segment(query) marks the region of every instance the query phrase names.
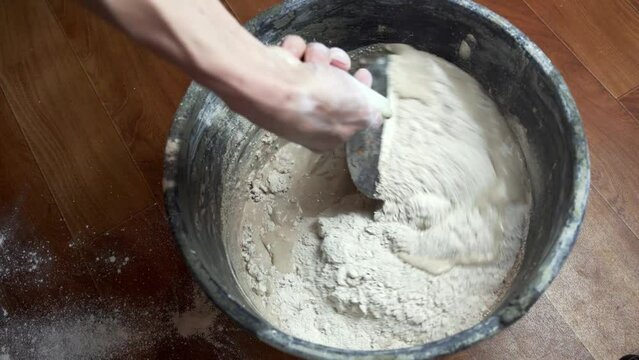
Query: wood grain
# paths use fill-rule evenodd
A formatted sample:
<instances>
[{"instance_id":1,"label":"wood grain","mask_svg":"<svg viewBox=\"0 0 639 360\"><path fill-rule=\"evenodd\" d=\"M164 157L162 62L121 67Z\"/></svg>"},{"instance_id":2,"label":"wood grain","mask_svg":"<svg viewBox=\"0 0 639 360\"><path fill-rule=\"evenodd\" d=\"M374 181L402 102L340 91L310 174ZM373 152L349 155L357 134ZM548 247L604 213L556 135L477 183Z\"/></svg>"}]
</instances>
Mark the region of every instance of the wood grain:
<instances>
[{"instance_id":1,"label":"wood grain","mask_svg":"<svg viewBox=\"0 0 639 360\"><path fill-rule=\"evenodd\" d=\"M147 207L155 201L144 183L149 182L157 196L165 131L188 80L177 71L145 51L71 1L49 0L49 4L29 0L0 3L0 89L0 134L0 235L11 234L0 245L0 306L9 312L9 325L24 319L42 321L45 315L62 313L72 322L91 314L116 318L131 340L116 347L109 356L122 359L135 358L209 359L290 358L258 341L214 307L194 284L172 241L159 205ZM560 14L540 13L562 40L557 37L522 0L481 0L523 30L549 55L566 79L582 113L590 143L594 188L582 234L567 264L549 290L525 317L497 336L447 359L611 359L638 350L639 266L639 185L639 122L629 114L639 112L639 89L622 96L623 106L608 92L630 87L637 75L635 66L623 73L636 53L636 40L623 50L617 48L633 34L635 21L607 25L599 21L612 15L628 20L630 0L614 0L608 9L590 9L594 1L529 0L535 10L571 5ZM228 0L229 6L242 22L273 4L275 0ZM574 6L585 13L587 28L577 35L583 24L557 24L557 18L576 12ZM595 56L587 51L606 45L610 53ZM203 319L196 328L183 326L183 319ZM31 358L33 345L25 342L24 355L11 358ZM0 345L12 339L7 331L0 331ZM100 358L83 352L79 357ZM615 74L595 72L597 67ZM624 29L624 34L614 33L611 29Z\"/></svg>"},{"instance_id":2,"label":"wood grain","mask_svg":"<svg viewBox=\"0 0 639 360\"><path fill-rule=\"evenodd\" d=\"M568 85L575 99L583 119L590 149L591 161L592 182L604 198L635 234L639 234L639 187L636 179L639 179L639 123L624 108L593 76L565 45L546 27L522 1L490 0L482 0L481 3L485 4L507 18L522 30L542 48L562 74Z\"/></svg>"},{"instance_id":3,"label":"wood grain","mask_svg":"<svg viewBox=\"0 0 639 360\"><path fill-rule=\"evenodd\" d=\"M82 250L100 292L111 297L125 299L128 305L143 305L153 302L164 304L174 304L173 307L177 307L175 300L186 288L190 289L191 283L190 274L173 240L167 221L158 206L154 206L130 219L126 222L98 237L90 240L76 240L73 245Z\"/></svg>"},{"instance_id":4,"label":"wood grain","mask_svg":"<svg viewBox=\"0 0 639 360\"><path fill-rule=\"evenodd\" d=\"M620 101L624 106L635 118L635 119L639 121L639 89L635 89L621 98Z\"/></svg>"},{"instance_id":5,"label":"wood grain","mask_svg":"<svg viewBox=\"0 0 639 360\"><path fill-rule=\"evenodd\" d=\"M592 191L590 199L590 206L583 226L582 235L578 243L554 284L547 292L549 298L592 354L598 359L615 359L633 351L639 343L639 290L639 240L613 212L598 192Z\"/></svg>"},{"instance_id":6,"label":"wood grain","mask_svg":"<svg viewBox=\"0 0 639 360\"><path fill-rule=\"evenodd\" d=\"M608 0L604 2L597 0L525 0L540 18L560 37L585 65L606 87L615 97L619 97L635 87L639 84L639 10L632 5L633 0Z\"/></svg>"},{"instance_id":7,"label":"wood grain","mask_svg":"<svg viewBox=\"0 0 639 360\"><path fill-rule=\"evenodd\" d=\"M225 1L221 1L224 6L229 12L230 13L236 18L237 18L237 17L234 11L229 7L228 2L227 0L223 0Z\"/></svg>"},{"instance_id":8,"label":"wood grain","mask_svg":"<svg viewBox=\"0 0 639 360\"><path fill-rule=\"evenodd\" d=\"M639 298L634 294L636 287L622 290L625 279L633 279L638 275L636 245L639 241L630 229L639 230L639 190L636 180L639 175L639 125L558 39L528 10L519 2L494 1L484 1L527 33L548 55L564 76L577 102L584 121L591 151L593 183L597 191L591 192L591 201L585 228L567 264L556 282L548 292L548 297L588 350L598 359L608 359L610 355L633 349L628 347L627 341L639 341L630 331L636 331L636 316L628 313L639 307ZM598 328L605 329L623 337L614 337L592 330ZM620 299L626 301L623 309L618 307ZM625 266L620 263L619 256L629 263ZM594 232L594 228L601 228L601 233Z\"/></svg>"},{"instance_id":9,"label":"wood grain","mask_svg":"<svg viewBox=\"0 0 639 360\"><path fill-rule=\"evenodd\" d=\"M68 295L74 298L97 297L97 290L79 253L68 246L71 236L63 220L59 210L40 171L3 93L0 90L0 133L2 137L0 144L0 305L8 313L9 319L26 314L33 316L44 314L62 307L68 302ZM5 317L0 309L0 319Z\"/></svg>"},{"instance_id":10,"label":"wood grain","mask_svg":"<svg viewBox=\"0 0 639 360\"><path fill-rule=\"evenodd\" d=\"M151 187L158 201L162 202L161 178L162 174L163 150L174 113L189 83L189 78L175 67L160 59L93 14L76 0L49 0L50 5L73 49L82 64L106 110L117 126L132 155Z\"/></svg>"},{"instance_id":11,"label":"wood grain","mask_svg":"<svg viewBox=\"0 0 639 360\"><path fill-rule=\"evenodd\" d=\"M45 3L35 0L16 2L0 2L0 42L4 50L0 53L0 86L5 92L7 99L61 210L63 216L74 236L90 236L101 233L153 203L151 193L140 172L132 160L125 145L96 95L82 68Z\"/></svg>"},{"instance_id":12,"label":"wood grain","mask_svg":"<svg viewBox=\"0 0 639 360\"><path fill-rule=\"evenodd\" d=\"M522 359L532 360L537 359L559 360L568 359L577 359L584 360L593 358L546 296L542 296L528 313L521 319L510 327L498 334L493 338L478 344L465 352L473 360L499 360Z\"/></svg>"},{"instance_id":13,"label":"wood grain","mask_svg":"<svg viewBox=\"0 0 639 360\"><path fill-rule=\"evenodd\" d=\"M158 205L135 216L120 226L89 242L83 242L75 245L83 249L100 292L105 294L102 308L123 312L122 322L127 324L140 323L144 325L135 330L145 338L136 344L119 349L118 358L127 359L131 358L162 359L169 353L171 359L210 359L213 354L216 358L235 359L286 359L290 357L262 343L217 309L192 279L188 270L179 253L171 235L168 223Z\"/></svg>"},{"instance_id":14,"label":"wood grain","mask_svg":"<svg viewBox=\"0 0 639 360\"><path fill-rule=\"evenodd\" d=\"M195 359L290 359L291 357L269 347L242 329L213 305L193 281L170 236L167 222L157 205L134 216L117 228L91 241L73 240L66 249L82 250L101 294L69 294L59 306L53 307L32 292L28 299L49 311L39 313L25 312L26 304L12 305L15 298L7 296L4 288L0 286L0 305L10 313L6 324L0 323L0 344L9 344L8 348L0 348L0 356L8 352L12 359L40 358L103 359ZM82 263L76 259L67 259L68 264ZM19 299L27 299L27 294L18 293ZM60 273L60 277L70 277L68 273Z\"/></svg>"},{"instance_id":15,"label":"wood grain","mask_svg":"<svg viewBox=\"0 0 639 360\"><path fill-rule=\"evenodd\" d=\"M258 1L250 0L225 0L227 5L232 11L238 20L243 23L249 20L261 12L281 2L277 0L262 0Z\"/></svg>"}]
</instances>

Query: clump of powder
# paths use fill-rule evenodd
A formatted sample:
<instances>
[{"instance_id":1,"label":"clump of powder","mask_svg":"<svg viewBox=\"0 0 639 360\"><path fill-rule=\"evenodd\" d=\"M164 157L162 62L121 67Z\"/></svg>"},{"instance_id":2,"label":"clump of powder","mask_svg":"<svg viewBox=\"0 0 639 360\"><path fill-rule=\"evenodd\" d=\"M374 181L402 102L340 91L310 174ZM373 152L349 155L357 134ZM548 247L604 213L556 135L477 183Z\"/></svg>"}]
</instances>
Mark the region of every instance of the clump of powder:
<instances>
[{"instance_id":1,"label":"clump of powder","mask_svg":"<svg viewBox=\"0 0 639 360\"><path fill-rule=\"evenodd\" d=\"M350 349L387 349L414 345L443 338L474 325L494 307L510 280L527 228L528 192L525 180L525 168L516 143L496 107L472 78L456 67L434 56L406 48L396 48L390 71L395 116L385 124L380 167L381 179L379 191L385 201L381 206L356 193L348 176L343 151L319 156L293 144L285 145L264 167L252 184L265 183L270 186L251 186L252 201L245 203L241 246L243 270L237 274L250 288L246 293L263 316L287 333L319 344ZM287 174L287 187L280 192L273 190L268 181L269 174ZM291 245L279 252L278 258L288 256L289 267L276 266L273 248L281 242ZM297 220L274 223L272 213L278 213L278 217ZM275 169L287 159L284 172Z\"/></svg>"},{"instance_id":2,"label":"clump of powder","mask_svg":"<svg viewBox=\"0 0 639 360\"><path fill-rule=\"evenodd\" d=\"M523 157L505 120L477 82L465 72L440 58L404 45L393 45L389 70L390 93L393 98L395 116L386 122L383 134L379 165L380 179L377 190L385 206L375 215L378 221L400 223L405 226L394 227L392 235L401 258L413 265L435 274L447 271L457 264L479 264L493 261L496 257L499 244L512 228L521 227L528 208Z\"/></svg>"}]
</instances>

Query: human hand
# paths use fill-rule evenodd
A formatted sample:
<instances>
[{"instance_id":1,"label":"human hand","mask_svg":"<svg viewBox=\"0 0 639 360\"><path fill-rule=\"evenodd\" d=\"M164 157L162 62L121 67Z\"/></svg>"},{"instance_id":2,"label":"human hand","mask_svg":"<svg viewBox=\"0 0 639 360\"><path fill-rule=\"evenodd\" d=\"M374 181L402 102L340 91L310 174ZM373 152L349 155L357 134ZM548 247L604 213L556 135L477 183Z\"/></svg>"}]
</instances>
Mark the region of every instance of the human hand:
<instances>
[{"instance_id":1,"label":"human hand","mask_svg":"<svg viewBox=\"0 0 639 360\"><path fill-rule=\"evenodd\" d=\"M244 85L251 88L243 93L229 94L223 98L233 110L243 115L258 125L283 137L315 151L328 151L345 142L357 132L371 126L380 126L382 118L374 103L362 88L371 86L372 76L368 70L360 69L352 76L347 72L351 66L351 60L344 50L337 48L327 48L324 44L314 43L307 44L300 36L286 36L279 48L269 48L263 60L269 66L264 66L252 81Z\"/></svg>"},{"instance_id":2,"label":"human hand","mask_svg":"<svg viewBox=\"0 0 639 360\"><path fill-rule=\"evenodd\" d=\"M368 71L360 70L353 76L349 75L350 59L344 51L315 43L308 44L298 36L287 36L280 47L267 47L242 27L224 8L219 1L189 0L185 4L168 1L86 0L88 4L101 13L104 17L123 29L137 40L180 67L198 82L214 91L236 112L244 116L259 126L316 151L327 151L346 141L358 131L370 126L377 126L382 122L377 108L388 112L387 99L365 87L371 85L372 77Z\"/></svg>"},{"instance_id":3,"label":"human hand","mask_svg":"<svg viewBox=\"0 0 639 360\"><path fill-rule=\"evenodd\" d=\"M299 36L287 36L280 47L267 47L242 27L219 1L191 0L184 3L168 1L86 0L89 5L110 21L163 57L177 65L201 84L216 92L231 108L259 126L316 151L327 151L346 141L357 132L370 126L379 126L381 122L380 110L387 115L390 110L386 98L369 89L373 78L367 70L360 70L353 76L347 74L352 61L343 50L314 43L308 44Z\"/></svg>"}]
</instances>

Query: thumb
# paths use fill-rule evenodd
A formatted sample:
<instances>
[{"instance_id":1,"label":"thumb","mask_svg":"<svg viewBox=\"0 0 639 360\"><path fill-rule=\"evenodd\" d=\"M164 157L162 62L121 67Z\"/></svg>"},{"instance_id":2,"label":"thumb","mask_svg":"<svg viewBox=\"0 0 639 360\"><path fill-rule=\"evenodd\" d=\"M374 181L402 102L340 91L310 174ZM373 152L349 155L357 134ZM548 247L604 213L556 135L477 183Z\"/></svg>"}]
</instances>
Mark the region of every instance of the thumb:
<instances>
[{"instance_id":1,"label":"thumb","mask_svg":"<svg viewBox=\"0 0 639 360\"><path fill-rule=\"evenodd\" d=\"M387 98L373 90L365 84L359 81L355 81L356 86L361 90L364 95L366 100L371 104L374 109L382 114L386 118L391 117L392 113L391 109L390 102Z\"/></svg>"}]
</instances>

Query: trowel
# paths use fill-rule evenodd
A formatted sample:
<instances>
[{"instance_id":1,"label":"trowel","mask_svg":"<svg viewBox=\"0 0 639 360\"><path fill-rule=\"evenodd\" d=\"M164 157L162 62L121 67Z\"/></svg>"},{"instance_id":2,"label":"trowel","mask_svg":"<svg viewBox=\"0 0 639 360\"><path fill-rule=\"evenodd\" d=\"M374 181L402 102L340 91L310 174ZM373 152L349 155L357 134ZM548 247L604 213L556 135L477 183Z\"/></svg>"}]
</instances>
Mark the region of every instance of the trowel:
<instances>
[{"instance_id":1,"label":"trowel","mask_svg":"<svg viewBox=\"0 0 639 360\"><path fill-rule=\"evenodd\" d=\"M379 172L378 168L381 145L381 138L384 124L378 128L367 128L355 134L346 144L346 150L348 167L350 175L357 189L368 198L374 199L378 199L378 195L376 189L379 178ZM373 76L373 83L370 91L383 96L387 106L382 112L383 118L388 118L391 116L390 101L386 99L388 86L387 69L389 62L388 53L376 53L359 56L353 59L353 69L365 68L369 70Z\"/></svg>"}]
</instances>

